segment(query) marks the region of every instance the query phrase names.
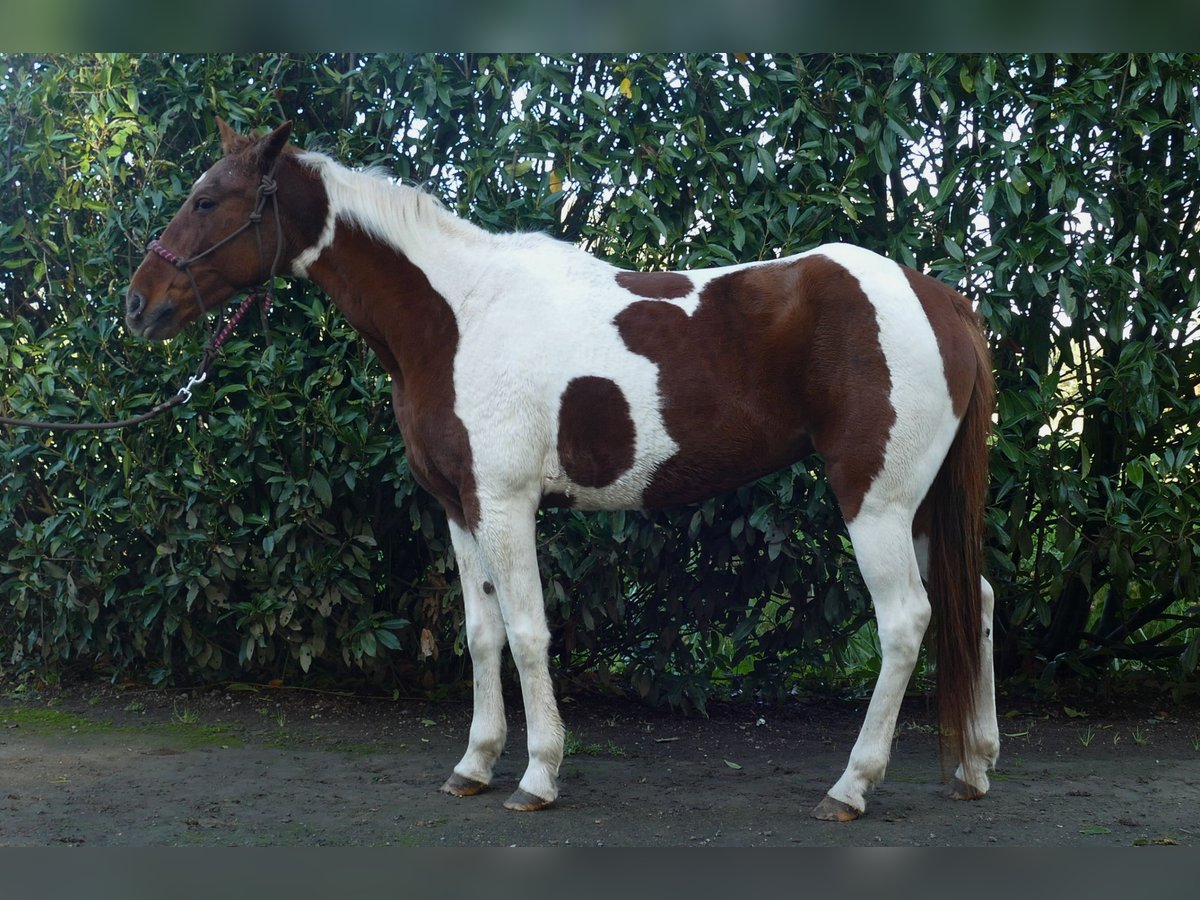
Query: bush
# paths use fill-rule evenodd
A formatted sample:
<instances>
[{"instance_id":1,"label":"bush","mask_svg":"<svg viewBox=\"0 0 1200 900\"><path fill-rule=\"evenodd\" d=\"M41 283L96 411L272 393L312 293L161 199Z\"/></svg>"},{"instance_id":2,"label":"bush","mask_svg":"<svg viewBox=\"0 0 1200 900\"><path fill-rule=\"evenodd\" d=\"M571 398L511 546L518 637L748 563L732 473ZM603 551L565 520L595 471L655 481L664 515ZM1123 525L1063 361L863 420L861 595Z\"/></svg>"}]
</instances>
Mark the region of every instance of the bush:
<instances>
[{"instance_id":1,"label":"bush","mask_svg":"<svg viewBox=\"0 0 1200 900\"><path fill-rule=\"evenodd\" d=\"M214 113L247 130L293 117L299 139L355 164L376 164L431 187L464 215L493 229L547 230L621 266L668 269L768 258L837 239L862 244L930 272L975 297L992 333L1000 393L989 529L989 569L998 592L997 649L1002 675L1049 684L1067 672L1152 670L1181 688L1193 683L1200 642L1196 561L1198 375L1195 182L1200 62L1193 56L637 56L270 55L6 56L0 66L0 145L8 189L0 200L2 410L30 417L108 418L144 410L187 380L203 337L197 332L162 347L129 341L118 324L125 279L216 149ZM280 284L269 341L244 326L190 407L134 432L77 435L0 431L0 640L6 667L58 672L77 664L158 681L363 674L379 684L453 685L464 676L463 639L452 555L439 509L410 479L381 370L326 299L307 284ZM789 692L801 676L830 677L870 613L834 503L813 460L696 507L652 514L543 514L540 554L560 673L619 673L645 697L698 706L715 691Z\"/></svg>"}]
</instances>

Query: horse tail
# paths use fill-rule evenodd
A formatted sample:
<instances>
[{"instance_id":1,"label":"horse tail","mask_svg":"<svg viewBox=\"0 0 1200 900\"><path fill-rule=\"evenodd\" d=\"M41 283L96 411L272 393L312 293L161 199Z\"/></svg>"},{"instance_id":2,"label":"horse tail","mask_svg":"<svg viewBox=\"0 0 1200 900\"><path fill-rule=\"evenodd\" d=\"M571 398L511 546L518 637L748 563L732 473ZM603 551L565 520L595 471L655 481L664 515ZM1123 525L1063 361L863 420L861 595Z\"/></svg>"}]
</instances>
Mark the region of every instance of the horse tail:
<instances>
[{"instance_id":1,"label":"horse tail","mask_svg":"<svg viewBox=\"0 0 1200 900\"><path fill-rule=\"evenodd\" d=\"M980 321L964 299L955 304L974 349L975 365L973 388L959 428L928 494L929 528L928 590L937 627L936 647L938 710L943 752L955 752L959 761L965 760L975 711L982 650L981 582L983 566L984 513L988 479L988 440L992 426L995 392L991 359Z\"/></svg>"}]
</instances>

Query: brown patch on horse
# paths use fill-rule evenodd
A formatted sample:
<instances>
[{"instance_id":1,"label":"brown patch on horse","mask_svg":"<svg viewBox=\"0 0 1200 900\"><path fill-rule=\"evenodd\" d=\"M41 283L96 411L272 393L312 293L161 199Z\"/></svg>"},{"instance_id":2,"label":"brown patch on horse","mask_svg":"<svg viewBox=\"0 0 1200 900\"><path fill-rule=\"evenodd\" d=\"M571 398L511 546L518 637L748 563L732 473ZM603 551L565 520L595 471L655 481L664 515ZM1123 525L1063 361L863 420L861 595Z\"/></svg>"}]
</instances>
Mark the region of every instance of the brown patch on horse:
<instances>
[{"instance_id":1,"label":"brown patch on horse","mask_svg":"<svg viewBox=\"0 0 1200 900\"><path fill-rule=\"evenodd\" d=\"M480 518L469 436L455 409L453 366L459 339L456 320L446 300L433 288L422 271L400 253L375 241L356 228L339 223L332 246L309 267L308 277L324 289L376 355L393 380L393 409L404 439L410 469L416 481L437 498L455 524L474 530Z\"/></svg>"},{"instance_id":2,"label":"brown patch on horse","mask_svg":"<svg viewBox=\"0 0 1200 900\"><path fill-rule=\"evenodd\" d=\"M880 344L874 310L851 273L825 256L815 255L797 260L751 267L715 279L703 288L698 308L690 317L676 305L659 301L636 301L614 319L628 349L657 363L665 426L680 450L658 468L644 494L644 505L654 507L691 502L738 486L793 463L816 449L825 457L828 473L847 522L856 517L865 493L883 464L884 449L896 416L890 401L890 377Z\"/></svg>"},{"instance_id":3,"label":"brown patch on horse","mask_svg":"<svg viewBox=\"0 0 1200 900\"><path fill-rule=\"evenodd\" d=\"M564 392L559 409L558 455L565 472L576 485L597 488L609 486L633 465L635 453L635 429L629 405L621 389L610 379L594 376L572 378Z\"/></svg>"},{"instance_id":4,"label":"brown patch on horse","mask_svg":"<svg viewBox=\"0 0 1200 900\"><path fill-rule=\"evenodd\" d=\"M966 409L975 379L976 365L975 352L964 323L974 318L969 301L955 290L935 279L906 267L901 268L917 297L934 332L943 361L943 366L955 416L961 419Z\"/></svg>"},{"instance_id":5,"label":"brown patch on horse","mask_svg":"<svg viewBox=\"0 0 1200 900\"><path fill-rule=\"evenodd\" d=\"M623 271L616 275L616 280L619 285L630 292L639 296L652 299L674 299L686 296L693 290L692 280L685 274L673 272L635 272Z\"/></svg>"}]
</instances>

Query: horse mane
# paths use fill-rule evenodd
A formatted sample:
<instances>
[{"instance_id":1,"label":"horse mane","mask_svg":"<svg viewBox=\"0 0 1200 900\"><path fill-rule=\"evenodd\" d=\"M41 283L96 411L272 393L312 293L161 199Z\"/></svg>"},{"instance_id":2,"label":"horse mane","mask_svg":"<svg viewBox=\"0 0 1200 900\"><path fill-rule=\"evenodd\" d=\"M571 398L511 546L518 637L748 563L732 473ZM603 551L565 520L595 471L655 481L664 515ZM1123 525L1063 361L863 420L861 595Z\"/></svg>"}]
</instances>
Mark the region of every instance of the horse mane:
<instances>
[{"instance_id":1,"label":"horse mane","mask_svg":"<svg viewBox=\"0 0 1200 900\"><path fill-rule=\"evenodd\" d=\"M324 153L306 151L298 155L299 161L320 175L332 208L336 216L355 225L367 234L411 257L446 241L487 243L518 236L493 234L458 216L445 206L440 199L421 186L397 179L393 174L378 166L361 169L348 168Z\"/></svg>"}]
</instances>

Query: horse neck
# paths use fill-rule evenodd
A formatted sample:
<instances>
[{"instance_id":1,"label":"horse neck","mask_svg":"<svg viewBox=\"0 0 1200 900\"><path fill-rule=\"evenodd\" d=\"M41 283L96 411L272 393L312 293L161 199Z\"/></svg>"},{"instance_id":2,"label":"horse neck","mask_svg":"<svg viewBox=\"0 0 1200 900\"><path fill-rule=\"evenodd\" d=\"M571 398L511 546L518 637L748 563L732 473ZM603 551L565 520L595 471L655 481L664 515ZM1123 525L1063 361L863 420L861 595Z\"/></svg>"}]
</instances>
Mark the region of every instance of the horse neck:
<instances>
[{"instance_id":1,"label":"horse neck","mask_svg":"<svg viewBox=\"0 0 1200 900\"><path fill-rule=\"evenodd\" d=\"M457 311L443 291L434 286L434 282L445 280L427 275L428 259L419 265L398 249L382 242L356 227L338 222L332 243L308 269L308 277L328 294L350 323L374 351L387 371L402 383L405 373L428 365L430 354L452 351L457 342Z\"/></svg>"},{"instance_id":2,"label":"horse neck","mask_svg":"<svg viewBox=\"0 0 1200 900\"><path fill-rule=\"evenodd\" d=\"M419 189L395 183L377 173L350 170L323 154L303 153L298 161L320 182L326 203L326 225L321 240L297 259L296 274L306 275L324 289L390 369L403 363L405 345L416 342L400 334L428 333L431 323L450 328L472 286L494 237L455 216ZM450 321L446 320L443 307L449 307Z\"/></svg>"}]
</instances>

